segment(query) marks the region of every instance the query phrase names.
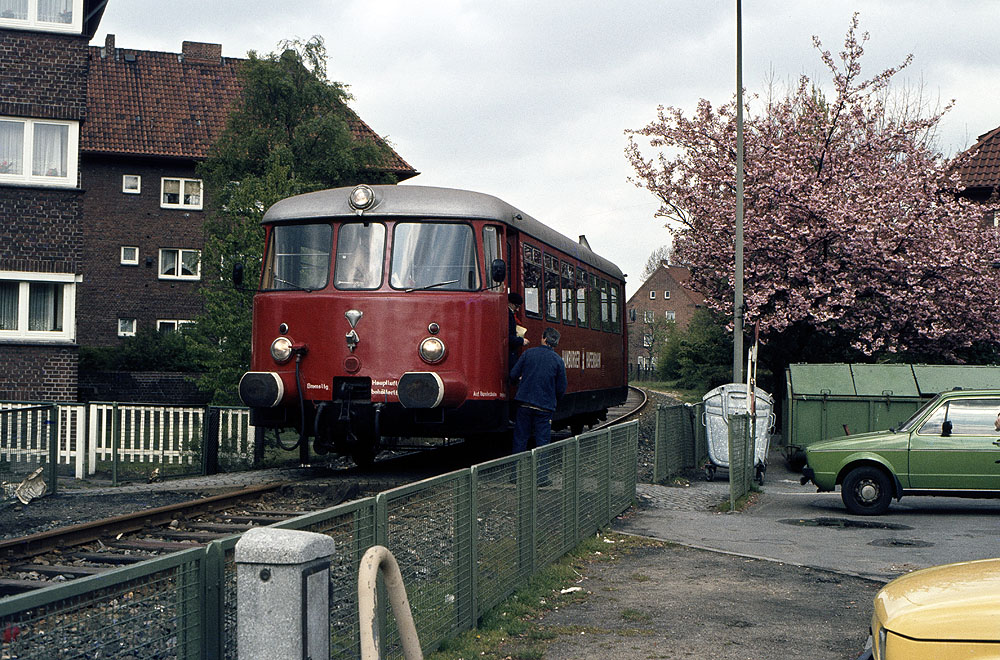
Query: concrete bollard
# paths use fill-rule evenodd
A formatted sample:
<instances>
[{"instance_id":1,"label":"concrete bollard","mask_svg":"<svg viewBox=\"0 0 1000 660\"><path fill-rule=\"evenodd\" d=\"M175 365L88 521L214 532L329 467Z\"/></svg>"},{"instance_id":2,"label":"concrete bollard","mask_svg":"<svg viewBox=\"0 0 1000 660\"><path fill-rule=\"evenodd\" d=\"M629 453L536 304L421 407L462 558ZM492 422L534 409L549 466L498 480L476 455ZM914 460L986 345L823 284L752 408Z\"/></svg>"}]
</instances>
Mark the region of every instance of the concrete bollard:
<instances>
[{"instance_id":1,"label":"concrete bollard","mask_svg":"<svg viewBox=\"0 0 1000 660\"><path fill-rule=\"evenodd\" d=\"M329 564L335 545L332 538L316 533L268 528L256 528L245 532L236 545L238 642L240 660L273 660L280 658L325 659L329 657L330 638L329 613Z\"/></svg>"}]
</instances>

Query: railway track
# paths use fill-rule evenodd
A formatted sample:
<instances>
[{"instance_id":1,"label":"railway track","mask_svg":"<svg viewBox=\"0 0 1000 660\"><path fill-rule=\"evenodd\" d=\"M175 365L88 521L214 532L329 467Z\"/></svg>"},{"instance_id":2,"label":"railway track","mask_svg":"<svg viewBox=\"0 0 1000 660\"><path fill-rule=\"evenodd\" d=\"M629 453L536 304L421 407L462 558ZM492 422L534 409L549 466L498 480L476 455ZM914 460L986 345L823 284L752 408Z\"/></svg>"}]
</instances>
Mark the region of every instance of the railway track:
<instances>
[{"instance_id":1,"label":"railway track","mask_svg":"<svg viewBox=\"0 0 1000 660\"><path fill-rule=\"evenodd\" d=\"M320 480L324 485L312 488L313 492L323 494L322 498L292 494L310 479L296 484L279 481L255 485L226 493L58 528L17 538L0 540L0 597L44 587L56 582L97 574L123 565L137 563L165 553L188 549L243 532L255 526L267 525L365 495L357 484L372 475L353 468L324 472ZM390 457L378 462L383 473L375 490L382 490L461 467L468 454L463 454L461 445L442 447L440 452L426 452ZM593 429L600 429L628 421L638 414L647 403L643 390L631 387L625 404L609 411L607 420Z\"/></svg>"}]
</instances>

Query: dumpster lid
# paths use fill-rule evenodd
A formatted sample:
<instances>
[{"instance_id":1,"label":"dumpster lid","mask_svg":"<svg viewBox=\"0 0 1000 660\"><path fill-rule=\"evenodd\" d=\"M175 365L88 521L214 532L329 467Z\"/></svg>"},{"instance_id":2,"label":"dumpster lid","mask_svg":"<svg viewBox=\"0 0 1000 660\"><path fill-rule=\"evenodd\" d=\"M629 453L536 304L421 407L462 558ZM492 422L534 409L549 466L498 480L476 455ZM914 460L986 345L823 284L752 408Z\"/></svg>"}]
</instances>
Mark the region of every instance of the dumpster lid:
<instances>
[{"instance_id":1,"label":"dumpster lid","mask_svg":"<svg viewBox=\"0 0 1000 660\"><path fill-rule=\"evenodd\" d=\"M805 395L855 396L856 392L850 365L841 363L827 364L808 364L801 363L789 365L789 387L792 396Z\"/></svg>"},{"instance_id":2,"label":"dumpster lid","mask_svg":"<svg viewBox=\"0 0 1000 660\"><path fill-rule=\"evenodd\" d=\"M922 395L932 395L959 387L966 389L1000 389L1000 366L954 365L913 365L913 370L918 388Z\"/></svg>"},{"instance_id":3,"label":"dumpster lid","mask_svg":"<svg viewBox=\"0 0 1000 660\"><path fill-rule=\"evenodd\" d=\"M859 396L875 396L890 395L896 397L916 397L920 395L911 365L907 364L851 364L851 370L853 375L855 390Z\"/></svg>"}]
</instances>

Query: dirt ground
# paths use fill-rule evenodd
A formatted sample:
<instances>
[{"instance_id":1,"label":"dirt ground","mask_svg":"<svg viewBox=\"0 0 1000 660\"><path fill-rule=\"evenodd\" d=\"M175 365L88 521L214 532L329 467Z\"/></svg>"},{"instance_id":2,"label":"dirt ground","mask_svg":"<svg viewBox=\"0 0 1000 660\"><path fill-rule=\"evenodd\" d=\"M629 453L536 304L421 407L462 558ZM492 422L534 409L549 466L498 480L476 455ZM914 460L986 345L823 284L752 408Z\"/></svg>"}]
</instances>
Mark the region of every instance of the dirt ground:
<instances>
[{"instance_id":1,"label":"dirt ground","mask_svg":"<svg viewBox=\"0 0 1000 660\"><path fill-rule=\"evenodd\" d=\"M546 645L545 660L570 660L700 658L718 660L760 660L782 657L807 658L811 660L854 660L862 650L867 637L873 597L882 584L858 578L656 542L637 549L616 561L589 563L578 585L592 593L586 600L548 613L537 623L556 637Z\"/></svg>"}]
</instances>

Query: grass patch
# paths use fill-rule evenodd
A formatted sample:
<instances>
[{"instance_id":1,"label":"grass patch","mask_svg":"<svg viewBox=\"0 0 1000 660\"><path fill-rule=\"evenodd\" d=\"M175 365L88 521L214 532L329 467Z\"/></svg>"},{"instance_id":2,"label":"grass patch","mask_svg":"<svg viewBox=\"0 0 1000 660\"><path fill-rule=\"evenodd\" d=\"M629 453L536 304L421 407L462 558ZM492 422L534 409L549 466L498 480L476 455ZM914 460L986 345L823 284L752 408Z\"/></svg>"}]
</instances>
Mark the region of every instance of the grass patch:
<instances>
[{"instance_id":1,"label":"grass patch","mask_svg":"<svg viewBox=\"0 0 1000 660\"><path fill-rule=\"evenodd\" d=\"M666 394L686 403L700 403L705 392L699 389L697 390L686 389L678 387L678 381L634 381L629 384L642 388Z\"/></svg>"},{"instance_id":2,"label":"grass patch","mask_svg":"<svg viewBox=\"0 0 1000 660\"><path fill-rule=\"evenodd\" d=\"M482 617L478 628L443 642L437 651L427 655L427 660L468 660L474 658L489 660L539 660L543 658L546 644L563 633L558 627L542 626L537 619L547 611L585 601L591 594L583 579L585 568L593 563L616 561L622 556L644 547L665 547L666 543L638 537L606 533L601 533L584 540L571 552L534 575L527 585ZM581 586L583 590L561 593L566 588Z\"/></svg>"}]
</instances>

